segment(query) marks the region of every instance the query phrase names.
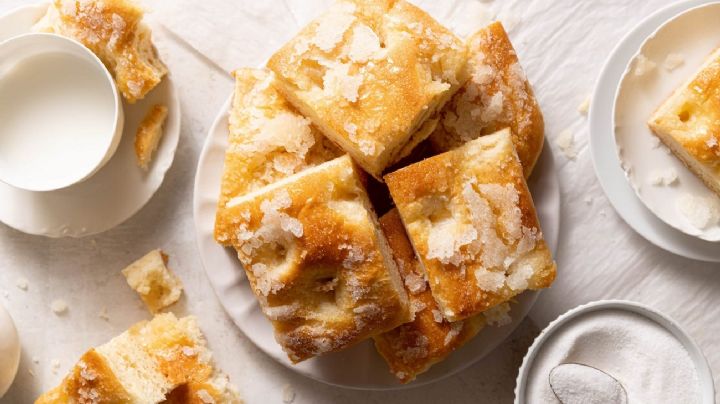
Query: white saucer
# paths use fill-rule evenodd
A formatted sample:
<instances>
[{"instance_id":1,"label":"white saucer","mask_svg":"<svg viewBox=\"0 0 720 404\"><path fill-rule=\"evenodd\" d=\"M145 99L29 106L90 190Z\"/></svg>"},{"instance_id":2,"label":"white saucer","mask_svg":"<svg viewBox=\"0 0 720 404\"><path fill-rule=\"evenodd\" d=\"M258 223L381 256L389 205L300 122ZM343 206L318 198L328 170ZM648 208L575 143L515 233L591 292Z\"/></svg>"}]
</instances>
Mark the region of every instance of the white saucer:
<instances>
[{"instance_id":1,"label":"white saucer","mask_svg":"<svg viewBox=\"0 0 720 404\"><path fill-rule=\"evenodd\" d=\"M638 197L626 178L616 151L614 136L614 101L619 84L628 65L647 38L668 20L685 11L701 5L717 2L712 0L692 0L671 5L657 12L642 22L621 40L608 59L598 79L593 97L589 116L590 126L590 145L592 158L599 181L610 201L620 216L639 234L657 246L673 253L697 260L720 262L720 250L717 243L709 242L686 234L665 223L646 207Z\"/></svg>"},{"instance_id":2,"label":"white saucer","mask_svg":"<svg viewBox=\"0 0 720 404\"><path fill-rule=\"evenodd\" d=\"M587 313L606 310L621 310L641 315L655 322L666 329L684 346L695 366L700 384L701 404L715 404L715 398L714 381L710 367L702 351L690 336L674 320L650 307L636 302L621 300L602 300L585 304L574 308L561 315L550 323L536 338L526 354L517 376L515 392L515 404L523 404L527 402L525 398L528 377L535 358L545 342L553 338L554 333L565 325Z\"/></svg>"},{"instance_id":3,"label":"white saucer","mask_svg":"<svg viewBox=\"0 0 720 404\"><path fill-rule=\"evenodd\" d=\"M219 245L213 239L213 228L228 135L228 112L231 102L230 98L221 110L208 135L200 157L195 182L193 207L196 233L201 259L210 281L221 303L234 322L254 344L278 362L303 375L328 384L354 389L381 390L400 389L419 386L436 381L462 370L480 360L505 340L526 315L538 297L538 292L530 292L522 294L511 307L512 324L502 327L488 327L466 345L408 385L401 385L390 372L387 365L375 350L371 341L366 341L350 349L308 360L297 365L292 365L286 355L275 341L270 323L263 315L251 290L247 284L244 272L234 252ZM553 156L550 147L546 146L538 162L530 184L546 240L553 251L557 246L560 212L560 194Z\"/></svg>"},{"instance_id":4,"label":"white saucer","mask_svg":"<svg viewBox=\"0 0 720 404\"><path fill-rule=\"evenodd\" d=\"M687 194L704 198L717 199L716 195L676 157L665 147L659 144L658 139L650 130L646 123L648 118L673 91L688 80L705 61L710 53L720 45L720 2L708 4L691 9L670 20L657 30L642 46L638 53L657 64L657 68L641 76L634 75L634 63L630 65L620 84L615 102L615 136L618 153L627 178L641 201L664 222L685 233L709 241L720 241L720 223L701 229L694 226L679 212L677 200L683 195ZM665 170L675 170L679 179L669 186L652 185L652 178ZM669 54L683 54L684 64L673 70L669 71L662 66L665 59Z\"/></svg>"},{"instance_id":5,"label":"white saucer","mask_svg":"<svg viewBox=\"0 0 720 404\"><path fill-rule=\"evenodd\" d=\"M180 133L180 103L171 77L167 76L145 99L134 104L124 104L125 121L123 137L113 158L90 179L65 189L49 192L32 192L19 190L0 182L0 221L16 229L27 233L52 237L72 236L81 237L105 231L125 221L145 205L161 185L166 172L172 164ZM163 138L147 173L137 166L133 147L136 128L147 111L156 103L162 103L168 106L169 111ZM31 27L46 11L47 3L18 8L0 17L0 41L31 31Z\"/></svg>"}]
</instances>

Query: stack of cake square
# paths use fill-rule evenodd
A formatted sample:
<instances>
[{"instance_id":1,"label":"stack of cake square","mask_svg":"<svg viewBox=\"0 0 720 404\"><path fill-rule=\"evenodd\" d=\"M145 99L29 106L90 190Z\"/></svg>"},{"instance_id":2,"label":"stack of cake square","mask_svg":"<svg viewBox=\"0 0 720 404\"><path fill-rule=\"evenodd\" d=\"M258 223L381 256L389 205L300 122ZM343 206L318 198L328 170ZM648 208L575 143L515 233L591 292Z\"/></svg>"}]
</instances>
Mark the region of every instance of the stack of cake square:
<instances>
[{"instance_id":1,"label":"stack of cake square","mask_svg":"<svg viewBox=\"0 0 720 404\"><path fill-rule=\"evenodd\" d=\"M230 132L215 226L215 239L221 244L235 249L261 307L273 325L276 339L293 363L326 353L341 350L371 337L399 381L408 382L476 335L486 324L505 320L509 301L524 290L548 287L555 277L555 265L545 243L525 180L532 170L543 145L543 118L515 53L500 23L493 23L464 42L424 12L403 0L340 0L270 58L266 69L240 69L234 72L236 84L229 124ZM385 183L396 207L378 220L366 187L368 182ZM414 156L414 150L423 148L438 154L419 162Z\"/></svg>"}]
</instances>

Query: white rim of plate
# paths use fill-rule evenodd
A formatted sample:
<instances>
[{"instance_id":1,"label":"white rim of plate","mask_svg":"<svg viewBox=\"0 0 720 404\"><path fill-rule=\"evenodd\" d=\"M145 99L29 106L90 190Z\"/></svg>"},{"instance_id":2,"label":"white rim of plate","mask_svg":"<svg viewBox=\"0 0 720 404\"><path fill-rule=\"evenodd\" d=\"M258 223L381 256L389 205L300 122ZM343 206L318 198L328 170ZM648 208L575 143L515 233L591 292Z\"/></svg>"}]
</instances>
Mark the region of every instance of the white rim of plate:
<instances>
[{"instance_id":1,"label":"white rim of plate","mask_svg":"<svg viewBox=\"0 0 720 404\"><path fill-rule=\"evenodd\" d=\"M5 225L27 234L44 236L53 238L68 237L83 237L105 232L128 220L141 210L151 199L163 183L168 170L172 166L180 137L181 125L181 111L179 97L170 72L163 79L159 86L167 86L168 98L162 101L167 103L169 111L168 118L165 124L163 137L147 173L141 173L145 178L145 185L151 183L152 190L145 195L120 217L91 229L84 226L70 225L49 228L35 217L30 220L12 220L6 217L0 220ZM37 16L42 16L49 3L44 2L36 4L16 7L0 15L0 22L9 19L26 19L33 13ZM85 186L104 171L108 170L119 153L123 143L122 138L115 155L97 172L87 180L75 185L55 191L46 192L47 195L78 192L86 191ZM1 192L12 192L18 195L25 195L36 194L30 191L19 190L8 185L0 183ZM125 110L125 126L122 137L134 135L127 124L129 112ZM0 27L0 35L5 35L2 25ZM147 96L149 100L155 90ZM141 101L135 105L140 105Z\"/></svg>"},{"instance_id":2,"label":"white rim of plate","mask_svg":"<svg viewBox=\"0 0 720 404\"><path fill-rule=\"evenodd\" d=\"M707 359L695 341L682 329L678 323L668 316L646 305L637 302L625 300L600 300L578 306L566 312L555 319L537 336L524 358L516 380L515 397L514 404L525 404L524 397L528 373L538 352L545 342L552 337L555 332L568 322L584 314L595 311L608 310L625 310L645 317L666 329L684 346L695 366L699 380L703 404L715 404L715 393L713 376Z\"/></svg>"},{"instance_id":3,"label":"white rim of plate","mask_svg":"<svg viewBox=\"0 0 720 404\"><path fill-rule=\"evenodd\" d=\"M645 239L658 247L675 254L697 260L712 262L720 262L720 250L717 244L684 234L663 222L643 205L626 179L616 152L613 123L614 103L617 88L626 67L647 37L667 20L682 12L700 5L716 2L718 0L691 0L670 5L656 12L635 26L615 47L605 63L597 80L590 107L589 117L591 158L600 184L615 210L626 223Z\"/></svg>"},{"instance_id":4,"label":"white rim of plate","mask_svg":"<svg viewBox=\"0 0 720 404\"><path fill-rule=\"evenodd\" d=\"M360 390L400 390L418 387L438 381L464 370L484 358L505 340L525 318L539 296L540 291L528 291L517 297L520 304L511 308L512 324L504 327L491 327L457 351L466 352L470 344L476 344L481 352L469 359L454 352L444 361L435 365L428 371L409 384L399 384L391 374L386 364L375 351L371 360L378 360L381 366L376 370L388 376L387 381L381 384L355 384L328 379L327 367L321 373L308 364L314 361L335 357L351 350L364 349L371 342L365 341L345 351L330 354L292 365L274 340L270 341L257 341L259 330L251 331L243 318L251 311L262 318L267 328L271 326L262 314L249 287L239 262L229 251L215 243L212 232L224 157L226 139L215 139L214 135L219 130L227 132L227 119L232 99L232 93L223 106L210 129L199 158L194 187L193 208L196 235L201 261L215 293L224 308L235 324L255 346L277 362L295 372L312 379L338 387ZM541 177L533 175L528 183L538 183L537 188L554 190L547 197L554 211L538 211L538 215L554 222L550 224L544 223L543 227L546 240L552 251L556 251L560 225L560 190L552 151L547 142L536 167L537 173L544 167L549 173ZM217 187L209 187L202 182L213 169L208 164L211 153L220 167L215 180ZM233 303L242 303L248 299L252 300L244 308ZM232 265L227 262L228 256L232 259ZM483 335L492 341L483 341ZM454 365L454 368L443 370Z\"/></svg>"},{"instance_id":5,"label":"white rim of plate","mask_svg":"<svg viewBox=\"0 0 720 404\"><path fill-rule=\"evenodd\" d=\"M651 77L636 77L633 73L633 66L639 55L652 56L648 51L658 46L659 36L668 37L667 30L679 30L673 26L679 24L711 7L716 8L720 6L720 2L715 1L685 10L665 22L646 38L642 45L630 60L619 84L613 104L613 117L614 137L618 158L625 167L626 178L637 196L649 210L665 223L686 234L711 242L720 241L720 223L704 229L698 229L690 225L677 211L675 204L676 199L681 192L713 198L718 197L676 157L663 151L668 149L664 146L646 150L647 145L641 147L633 143L655 137L645 123L651 112L643 112L628 113L627 109L637 108L643 110L648 107L643 90L653 91L658 97L651 105L653 111L680 85L684 82L706 61L707 57L718 44L718 40L712 40L712 46L707 51L703 50L700 62L691 64L684 62L683 66L666 73L661 65L661 60L654 59L658 65L652 76L665 75L660 84L647 84ZM648 165L676 169L680 178L677 183L670 186L648 186L642 183L643 177L638 178L640 169L647 176ZM666 55L672 52L665 48L662 52ZM617 116L622 110L624 118ZM641 116L633 120L636 113ZM689 53L699 53L693 50ZM655 49L655 54L660 53ZM653 158L653 163L648 162Z\"/></svg>"}]
</instances>

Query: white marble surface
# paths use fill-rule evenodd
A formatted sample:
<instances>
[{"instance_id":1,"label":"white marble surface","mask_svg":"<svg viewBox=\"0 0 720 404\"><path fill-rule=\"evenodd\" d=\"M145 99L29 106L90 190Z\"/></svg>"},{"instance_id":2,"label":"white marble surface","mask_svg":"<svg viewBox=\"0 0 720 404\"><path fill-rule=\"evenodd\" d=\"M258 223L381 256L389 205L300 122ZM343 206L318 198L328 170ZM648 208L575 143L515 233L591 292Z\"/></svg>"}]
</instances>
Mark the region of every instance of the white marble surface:
<instances>
[{"instance_id":1,"label":"white marble surface","mask_svg":"<svg viewBox=\"0 0 720 404\"><path fill-rule=\"evenodd\" d=\"M437 2L427 2L439 18L449 22L497 15L512 27L512 38L544 111L548 138L553 139L564 129L573 130L578 157L571 161L556 152L563 189L563 220L557 261L559 266L558 280L550 290L543 293L531 315L509 341L482 362L448 380L412 390L392 392L361 392L334 388L301 377L279 365L254 347L231 323L216 300L199 261L192 229L191 202L195 166L205 135L218 110L231 91L233 85L225 70L234 67L227 54L238 60L237 66L261 64L263 52L247 52L246 48L284 39L263 28L307 20L324 0L286 0L273 8L277 14L252 28L234 23L236 14L255 15L261 2L206 0L176 17L185 18L193 11L207 35L215 33L221 40L207 56L190 47L182 34L161 28L154 29L157 45L179 84L183 114L182 133L175 162L158 194L134 218L107 233L84 239L49 239L24 235L0 224L0 301L14 316L22 337L23 351L18 379L1 403L30 403L43 391L57 384L66 370L90 346L100 344L148 315L118 271L151 248L162 247L171 255L171 266L185 282L186 292L182 302L172 309L176 314L196 314L221 367L226 370L248 403L282 403L284 386L295 392L294 403L405 403L464 402L511 403L516 372L525 350L540 327L562 312L583 302L608 298L626 298L651 305L678 320L700 344L720 381L720 321L720 265L687 260L655 248L635 233L615 214L597 183L587 148L587 122L575 109L591 93L594 80L612 47L635 24L668 1L606 0L602 2L558 0L449 1L462 7L450 13ZM50 302L59 297L69 302L69 312L58 317L50 309ZM1 13L34 0L1 0ZM15 286L20 277L28 278L30 288L26 292ZM57 374L51 370L51 361L59 358L61 365ZM103 307L108 308L109 322L97 316ZM152 8L164 10L167 4L148 2ZM202 49L206 38L196 38L195 47ZM154 17L171 28L169 17ZM188 1L174 0L177 8Z\"/></svg>"}]
</instances>

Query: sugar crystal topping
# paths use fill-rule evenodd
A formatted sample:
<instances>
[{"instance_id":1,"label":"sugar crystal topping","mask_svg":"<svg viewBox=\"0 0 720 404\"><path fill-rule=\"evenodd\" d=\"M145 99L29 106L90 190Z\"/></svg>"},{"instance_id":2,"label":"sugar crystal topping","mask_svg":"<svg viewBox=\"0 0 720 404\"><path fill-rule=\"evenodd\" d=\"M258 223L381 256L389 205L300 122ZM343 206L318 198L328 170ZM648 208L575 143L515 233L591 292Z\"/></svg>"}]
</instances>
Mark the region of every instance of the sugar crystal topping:
<instances>
[{"instance_id":1,"label":"sugar crystal topping","mask_svg":"<svg viewBox=\"0 0 720 404\"><path fill-rule=\"evenodd\" d=\"M338 2L330 9L324 17L319 20L313 37L310 42L315 45L323 51L327 52L332 51L343 38L345 33L356 19L353 14L355 10L355 5L348 2Z\"/></svg>"},{"instance_id":2,"label":"sugar crystal topping","mask_svg":"<svg viewBox=\"0 0 720 404\"><path fill-rule=\"evenodd\" d=\"M455 322L451 323L451 327L444 339L444 345L449 345L454 339L458 337L463 328L464 324L463 322L457 321L459 322Z\"/></svg>"},{"instance_id":3,"label":"sugar crystal topping","mask_svg":"<svg viewBox=\"0 0 720 404\"><path fill-rule=\"evenodd\" d=\"M461 194L464 208L457 203L450 203L450 216L437 221L429 228L427 243L426 259L437 259L442 265L450 265L460 268L462 274L466 268L471 270L478 288L485 291L497 292L506 286L515 291L525 290L528 286L528 281L534 273L533 267L522 260L524 256L535 249L537 242L543 237L536 227L524 226L519 193L513 184L479 184L473 179L464 183ZM469 224L459 217L469 217Z\"/></svg>"}]
</instances>

